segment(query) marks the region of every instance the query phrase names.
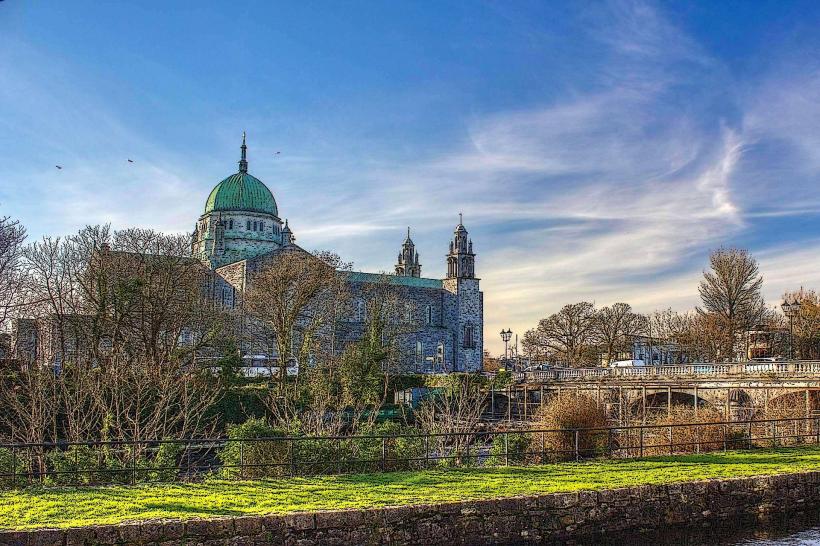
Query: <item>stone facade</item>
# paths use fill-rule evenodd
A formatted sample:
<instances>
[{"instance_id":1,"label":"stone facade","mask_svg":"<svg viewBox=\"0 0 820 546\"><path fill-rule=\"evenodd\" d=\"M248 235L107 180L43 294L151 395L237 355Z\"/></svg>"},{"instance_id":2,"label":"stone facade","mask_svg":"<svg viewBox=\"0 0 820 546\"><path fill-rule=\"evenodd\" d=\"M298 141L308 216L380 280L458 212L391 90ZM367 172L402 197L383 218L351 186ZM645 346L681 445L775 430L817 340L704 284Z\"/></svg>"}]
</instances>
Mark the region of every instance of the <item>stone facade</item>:
<instances>
[{"instance_id":1,"label":"stone facade","mask_svg":"<svg viewBox=\"0 0 820 546\"><path fill-rule=\"evenodd\" d=\"M551 544L584 543L617 537L629 532L729 526L739 521L767 521L778 515L795 516L820 509L820 471L770 476L715 480L578 492L426 505L177 521L160 521L54 530L20 531L0 531L0 545L75 545L154 544L172 546L188 544L279 544L307 546L361 544L428 545Z\"/></svg>"}]
</instances>

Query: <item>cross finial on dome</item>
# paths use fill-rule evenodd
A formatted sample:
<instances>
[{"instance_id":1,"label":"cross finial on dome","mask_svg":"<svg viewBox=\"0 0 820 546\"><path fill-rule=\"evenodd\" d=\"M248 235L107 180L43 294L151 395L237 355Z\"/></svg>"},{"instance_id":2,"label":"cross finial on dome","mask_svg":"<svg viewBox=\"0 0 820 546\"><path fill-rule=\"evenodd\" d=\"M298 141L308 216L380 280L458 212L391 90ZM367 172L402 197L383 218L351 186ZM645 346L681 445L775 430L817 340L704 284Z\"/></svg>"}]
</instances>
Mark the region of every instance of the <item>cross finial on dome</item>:
<instances>
[{"instance_id":1,"label":"cross finial on dome","mask_svg":"<svg viewBox=\"0 0 820 546\"><path fill-rule=\"evenodd\" d=\"M243 130L243 138L241 148L241 158L239 162L239 171L242 173L248 173L248 165L246 152L247 148L246 143L246 134Z\"/></svg>"}]
</instances>

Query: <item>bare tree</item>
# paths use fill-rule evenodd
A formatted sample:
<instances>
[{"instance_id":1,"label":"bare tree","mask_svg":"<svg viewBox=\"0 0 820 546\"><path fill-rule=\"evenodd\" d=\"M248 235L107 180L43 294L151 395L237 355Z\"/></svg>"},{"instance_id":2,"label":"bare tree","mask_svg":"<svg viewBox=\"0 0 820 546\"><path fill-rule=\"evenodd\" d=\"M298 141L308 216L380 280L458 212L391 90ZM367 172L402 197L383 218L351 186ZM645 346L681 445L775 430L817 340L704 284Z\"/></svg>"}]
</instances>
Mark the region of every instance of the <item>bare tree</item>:
<instances>
[{"instance_id":1,"label":"bare tree","mask_svg":"<svg viewBox=\"0 0 820 546\"><path fill-rule=\"evenodd\" d=\"M197 368L196 351L208 347L222 332L226 319L211 305L208 269L190 257L186 237L165 235L149 230L127 230L111 233L107 226L86 228L76 235L61 239L46 238L26 248L23 253L27 291L31 300L27 309L37 329L39 358L11 378L1 394L9 421L49 420L42 437L52 441L64 440L166 438L202 434L211 428L205 412L221 393L217 380ZM29 416L24 413L31 404L43 407ZM48 386L47 405L44 385Z\"/></svg>"},{"instance_id":2,"label":"bare tree","mask_svg":"<svg viewBox=\"0 0 820 546\"><path fill-rule=\"evenodd\" d=\"M419 408L415 413L415 418L425 433L438 435L430 439L436 445L431 448L440 455L448 457L441 462L458 464L463 461L469 446L473 443L480 424L480 417L486 405L487 394L480 376L467 374L453 374L448 377L447 383L439 393L432 394Z\"/></svg>"},{"instance_id":3,"label":"bare tree","mask_svg":"<svg viewBox=\"0 0 820 546\"><path fill-rule=\"evenodd\" d=\"M11 311L21 303L19 299L23 288L23 278L21 261L23 244L26 237L26 230L19 222L8 217L0 217L0 330L3 329Z\"/></svg>"},{"instance_id":4,"label":"bare tree","mask_svg":"<svg viewBox=\"0 0 820 546\"><path fill-rule=\"evenodd\" d=\"M718 249L710 254L710 271L704 271L704 277L699 286L699 292L706 313L714 314L716 318L711 323L718 326L724 338L723 344L732 348L740 335L761 320L764 308L764 303L761 293L763 280L756 261L746 250L736 249Z\"/></svg>"},{"instance_id":5,"label":"bare tree","mask_svg":"<svg viewBox=\"0 0 820 546\"><path fill-rule=\"evenodd\" d=\"M322 344L332 342L333 323L343 304L345 290L344 279L336 270L337 263L326 256L315 256L298 249L290 249L275 255L257 272L251 277L243 304L249 320L248 330L257 342L271 339L275 345L280 385L283 389L286 384L287 368L294 360L302 366L309 360L309 356L322 349Z\"/></svg>"},{"instance_id":6,"label":"bare tree","mask_svg":"<svg viewBox=\"0 0 820 546\"><path fill-rule=\"evenodd\" d=\"M785 293L783 299L788 301L795 300L800 303L799 313L793 319L794 351L801 359L820 359L820 297L815 290L808 290L801 287L799 290ZM781 328L787 327L788 323L783 315L778 315L780 320L773 326Z\"/></svg>"},{"instance_id":7,"label":"bare tree","mask_svg":"<svg viewBox=\"0 0 820 546\"><path fill-rule=\"evenodd\" d=\"M601 344L606 355L606 363L610 365L617 351L627 350L633 337L646 331L647 320L644 316L633 312L631 306L625 303L616 303L611 306L602 308L595 313L594 324L595 337Z\"/></svg>"},{"instance_id":8,"label":"bare tree","mask_svg":"<svg viewBox=\"0 0 820 546\"><path fill-rule=\"evenodd\" d=\"M533 333L528 332L525 338L530 351L534 350L544 354L551 355L566 362L570 366L576 367L592 363L594 356L594 332L596 312L593 304L586 302L566 305L558 312L547 318L541 320Z\"/></svg>"}]
</instances>

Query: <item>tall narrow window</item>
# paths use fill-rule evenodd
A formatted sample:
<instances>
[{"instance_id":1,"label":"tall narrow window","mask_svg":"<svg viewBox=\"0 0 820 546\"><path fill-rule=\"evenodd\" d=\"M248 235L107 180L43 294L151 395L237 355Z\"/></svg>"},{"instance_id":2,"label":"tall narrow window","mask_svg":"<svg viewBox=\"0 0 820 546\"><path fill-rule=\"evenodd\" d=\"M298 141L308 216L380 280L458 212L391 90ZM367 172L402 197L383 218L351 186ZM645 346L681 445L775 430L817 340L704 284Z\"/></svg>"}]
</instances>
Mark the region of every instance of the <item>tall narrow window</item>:
<instances>
[{"instance_id":1,"label":"tall narrow window","mask_svg":"<svg viewBox=\"0 0 820 546\"><path fill-rule=\"evenodd\" d=\"M263 231L264 233L265 227L264 221L260 221L260 231Z\"/></svg>"},{"instance_id":2,"label":"tall narrow window","mask_svg":"<svg viewBox=\"0 0 820 546\"><path fill-rule=\"evenodd\" d=\"M426 310L426 324L431 325L433 322L433 310L432 305L427 305Z\"/></svg>"},{"instance_id":3,"label":"tall narrow window","mask_svg":"<svg viewBox=\"0 0 820 546\"><path fill-rule=\"evenodd\" d=\"M253 221L253 231L258 231L258 223L257 221Z\"/></svg>"},{"instance_id":4,"label":"tall narrow window","mask_svg":"<svg viewBox=\"0 0 820 546\"><path fill-rule=\"evenodd\" d=\"M424 363L423 362L423 345L421 341L417 341L416 344L416 362L420 364Z\"/></svg>"},{"instance_id":5,"label":"tall narrow window","mask_svg":"<svg viewBox=\"0 0 820 546\"><path fill-rule=\"evenodd\" d=\"M465 325L464 330L463 348L474 348L473 329L473 325Z\"/></svg>"},{"instance_id":6,"label":"tall narrow window","mask_svg":"<svg viewBox=\"0 0 820 546\"><path fill-rule=\"evenodd\" d=\"M252 221L248 220L246 222L246 228L249 232L251 229L251 222Z\"/></svg>"},{"instance_id":7,"label":"tall narrow window","mask_svg":"<svg viewBox=\"0 0 820 546\"><path fill-rule=\"evenodd\" d=\"M436 364L441 365L443 368L444 360L444 344L443 342L439 342L437 346L436 353Z\"/></svg>"},{"instance_id":8,"label":"tall narrow window","mask_svg":"<svg viewBox=\"0 0 820 546\"><path fill-rule=\"evenodd\" d=\"M232 219L230 219L228 223L229 224L228 227L229 229L233 229L234 227L234 220Z\"/></svg>"}]
</instances>

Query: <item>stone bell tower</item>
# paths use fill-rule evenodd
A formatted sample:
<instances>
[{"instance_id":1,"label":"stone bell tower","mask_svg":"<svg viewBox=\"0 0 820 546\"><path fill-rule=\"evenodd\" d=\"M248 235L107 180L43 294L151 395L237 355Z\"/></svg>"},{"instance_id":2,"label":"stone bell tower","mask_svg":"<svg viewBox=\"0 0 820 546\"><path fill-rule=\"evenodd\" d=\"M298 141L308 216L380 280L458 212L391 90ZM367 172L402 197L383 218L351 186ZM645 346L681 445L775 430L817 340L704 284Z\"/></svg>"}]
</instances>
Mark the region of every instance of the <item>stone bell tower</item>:
<instances>
[{"instance_id":1,"label":"stone bell tower","mask_svg":"<svg viewBox=\"0 0 820 546\"><path fill-rule=\"evenodd\" d=\"M479 280L475 276L475 256L469 235L463 224L463 216L459 213L459 222L454 231L454 236L449 246L447 257L448 273L442 284L448 294L445 300L445 314L454 339L454 371L481 371L483 364L483 295L479 287Z\"/></svg>"},{"instance_id":2,"label":"stone bell tower","mask_svg":"<svg viewBox=\"0 0 820 546\"><path fill-rule=\"evenodd\" d=\"M402 249L398 256L398 260L395 266L395 275L402 276L421 277L421 265L419 261L419 256L414 244L410 237L410 228L408 227L407 232L407 236L402 246Z\"/></svg>"}]
</instances>

